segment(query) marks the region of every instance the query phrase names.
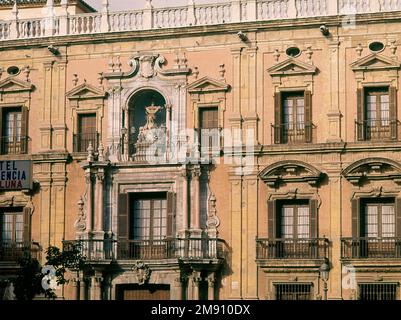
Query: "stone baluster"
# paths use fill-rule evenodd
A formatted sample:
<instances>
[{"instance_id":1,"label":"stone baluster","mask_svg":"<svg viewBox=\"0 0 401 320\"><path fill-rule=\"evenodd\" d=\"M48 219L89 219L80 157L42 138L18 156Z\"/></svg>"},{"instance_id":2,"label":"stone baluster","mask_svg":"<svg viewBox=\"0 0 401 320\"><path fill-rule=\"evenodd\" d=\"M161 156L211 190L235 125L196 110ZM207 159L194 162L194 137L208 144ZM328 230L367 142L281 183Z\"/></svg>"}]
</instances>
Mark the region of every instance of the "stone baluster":
<instances>
[{"instance_id":1,"label":"stone baluster","mask_svg":"<svg viewBox=\"0 0 401 320\"><path fill-rule=\"evenodd\" d=\"M145 8L143 14L143 25L144 29L152 29L153 27L153 9L152 0L146 0L146 3Z\"/></svg>"},{"instance_id":2,"label":"stone baluster","mask_svg":"<svg viewBox=\"0 0 401 320\"><path fill-rule=\"evenodd\" d=\"M247 0L247 21L253 21L257 20L257 0Z\"/></svg>"},{"instance_id":3,"label":"stone baluster","mask_svg":"<svg viewBox=\"0 0 401 320\"><path fill-rule=\"evenodd\" d=\"M10 32L10 38L13 39L17 39L19 36L18 24L19 16L18 18L19 12L17 4L17 0L15 0L14 5L12 11L11 21Z\"/></svg>"},{"instance_id":4,"label":"stone baluster","mask_svg":"<svg viewBox=\"0 0 401 320\"><path fill-rule=\"evenodd\" d=\"M195 1L193 0L188 0L187 18L187 25L190 26L196 25L195 7Z\"/></svg>"},{"instance_id":5,"label":"stone baluster","mask_svg":"<svg viewBox=\"0 0 401 320\"><path fill-rule=\"evenodd\" d=\"M109 11L109 0L103 0L102 2L101 21L101 32L109 32L110 30Z\"/></svg>"},{"instance_id":6,"label":"stone baluster","mask_svg":"<svg viewBox=\"0 0 401 320\"><path fill-rule=\"evenodd\" d=\"M60 35L66 35L69 33L68 26L68 0L61 0L61 5L60 24L60 31L59 29Z\"/></svg>"}]
</instances>

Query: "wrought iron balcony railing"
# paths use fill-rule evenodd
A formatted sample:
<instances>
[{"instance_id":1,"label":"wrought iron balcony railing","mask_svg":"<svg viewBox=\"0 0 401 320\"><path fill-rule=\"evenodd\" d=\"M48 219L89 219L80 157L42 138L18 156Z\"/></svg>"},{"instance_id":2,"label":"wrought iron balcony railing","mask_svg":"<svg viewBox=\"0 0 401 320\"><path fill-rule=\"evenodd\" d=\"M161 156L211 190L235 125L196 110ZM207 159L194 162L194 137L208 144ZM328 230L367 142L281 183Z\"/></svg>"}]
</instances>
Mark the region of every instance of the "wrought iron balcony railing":
<instances>
[{"instance_id":1,"label":"wrought iron balcony railing","mask_svg":"<svg viewBox=\"0 0 401 320\"><path fill-rule=\"evenodd\" d=\"M118 240L77 240L64 242L64 250L68 250L73 245L77 245L83 255L87 261L114 260L153 260L176 259L190 259L194 260L209 259L225 259L228 251L225 242L219 239L208 239L189 238L185 239L144 240L128 240L124 241Z\"/></svg>"},{"instance_id":2,"label":"wrought iron balcony railing","mask_svg":"<svg viewBox=\"0 0 401 320\"><path fill-rule=\"evenodd\" d=\"M401 259L401 238L373 238L361 237L359 238L341 238L341 253L342 259Z\"/></svg>"},{"instance_id":3,"label":"wrought iron balcony railing","mask_svg":"<svg viewBox=\"0 0 401 320\"><path fill-rule=\"evenodd\" d=\"M76 152L87 152L87 150L90 144L92 144L93 149L97 152L99 145L99 133L95 132L97 133L74 134L73 139L73 151Z\"/></svg>"},{"instance_id":4,"label":"wrought iron balcony railing","mask_svg":"<svg viewBox=\"0 0 401 320\"><path fill-rule=\"evenodd\" d=\"M357 141L396 141L398 138L398 134L400 122L397 120L384 119L382 120L373 120L359 121L355 121L355 136Z\"/></svg>"},{"instance_id":5,"label":"wrought iron balcony railing","mask_svg":"<svg viewBox=\"0 0 401 320\"><path fill-rule=\"evenodd\" d=\"M328 256L329 240L324 238L317 238L313 239L256 239L257 247L257 260L293 259L308 259L310 260L323 259Z\"/></svg>"},{"instance_id":6,"label":"wrought iron balcony railing","mask_svg":"<svg viewBox=\"0 0 401 320\"><path fill-rule=\"evenodd\" d=\"M4 241L0 241L0 262L16 262L20 259L29 257L40 260L41 248L39 244L35 242L20 242Z\"/></svg>"},{"instance_id":7,"label":"wrought iron balcony railing","mask_svg":"<svg viewBox=\"0 0 401 320\"><path fill-rule=\"evenodd\" d=\"M313 133L315 126L311 123L285 123L287 124L275 125L271 125L272 130L271 134L274 144L281 144L302 143L313 143Z\"/></svg>"},{"instance_id":8,"label":"wrought iron balcony railing","mask_svg":"<svg viewBox=\"0 0 401 320\"><path fill-rule=\"evenodd\" d=\"M26 154L28 150L27 151L28 143L28 137L26 136L2 136L4 137L0 137L0 146L1 150L0 151L2 155L3 155Z\"/></svg>"}]
</instances>

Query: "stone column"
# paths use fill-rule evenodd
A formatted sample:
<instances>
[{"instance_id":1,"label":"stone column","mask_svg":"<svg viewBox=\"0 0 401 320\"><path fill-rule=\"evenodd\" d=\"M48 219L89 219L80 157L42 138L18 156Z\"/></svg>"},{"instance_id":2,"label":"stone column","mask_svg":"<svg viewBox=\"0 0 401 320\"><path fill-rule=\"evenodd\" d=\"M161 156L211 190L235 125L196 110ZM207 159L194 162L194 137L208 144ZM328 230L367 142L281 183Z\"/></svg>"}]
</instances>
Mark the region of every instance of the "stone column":
<instances>
[{"instance_id":1,"label":"stone column","mask_svg":"<svg viewBox=\"0 0 401 320\"><path fill-rule=\"evenodd\" d=\"M187 237L188 227L189 229L188 220L188 172L186 167L185 165L181 168L182 188L182 227L180 231L179 232L179 236L183 238Z\"/></svg>"},{"instance_id":2,"label":"stone column","mask_svg":"<svg viewBox=\"0 0 401 320\"><path fill-rule=\"evenodd\" d=\"M342 219L341 215L342 211L342 187L341 164L341 155L337 154L326 155L325 163L326 162L324 169L329 178L330 197L330 201L327 208L329 214L325 218L329 219L330 225L330 236L326 235L330 239L332 246L330 251L329 262L331 268L328 283L328 300L342 300L342 276L341 253L341 240L342 232L341 223ZM322 215L326 213L321 212Z\"/></svg>"},{"instance_id":3,"label":"stone column","mask_svg":"<svg viewBox=\"0 0 401 320\"><path fill-rule=\"evenodd\" d=\"M90 296L90 300L96 301L101 300L102 300L102 295L101 286L103 279L101 275L97 271L94 277L93 275L91 278L91 288L90 292L91 292Z\"/></svg>"},{"instance_id":4,"label":"stone column","mask_svg":"<svg viewBox=\"0 0 401 320\"><path fill-rule=\"evenodd\" d=\"M171 300L182 300L184 295L183 294L183 284L182 279L181 277L177 277L176 279L175 277L173 289L171 292Z\"/></svg>"},{"instance_id":5,"label":"stone column","mask_svg":"<svg viewBox=\"0 0 401 320\"><path fill-rule=\"evenodd\" d=\"M200 181L201 169L199 165L194 165L191 171L191 228L191 236L196 238L201 236L200 215Z\"/></svg>"},{"instance_id":6,"label":"stone column","mask_svg":"<svg viewBox=\"0 0 401 320\"><path fill-rule=\"evenodd\" d=\"M258 298L258 270L256 262L256 239L258 232L258 177L256 172L251 175L244 176L243 189L243 198L242 229L242 249L243 257L247 257L242 266L242 278L243 298L253 300Z\"/></svg>"},{"instance_id":7,"label":"stone column","mask_svg":"<svg viewBox=\"0 0 401 320\"><path fill-rule=\"evenodd\" d=\"M103 239L104 233L104 185L105 173L103 168L99 168L97 173L96 176L96 181L95 206L96 204L95 210L96 214L95 215L95 232L99 239Z\"/></svg>"},{"instance_id":8,"label":"stone column","mask_svg":"<svg viewBox=\"0 0 401 320\"><path fill-rule=\"evenodd\" d=\"M10 38L13 39L17 39L19 36L18 24L19 16L18 18L19 12L17 4L17 1L15 1L14 4L12 11L11 19L10 32Z\"/></svg>"},{"instance_id":9,"label":"stone column","mask_svg":"<svg viewBox=\"0 0 401 320\"><path fill-rule=\"evenodd\" d=\"M152 0L146 0L145 8L143 11L143 25L144 29L152 29L153 27L153 11Z\"/></svg>"},{"instance_id":10,"label":"stone column","mask_svg":"<svg viewBox=\"0 0 401 320\"><path fill-rule=\"evenodd\" d=\"M77 300L77 302L80 298L80 291L79 282L79 278L74 278L72 281L72 285L74 289L75 300Z\"/></svg>"},{"instance_id":11,"label":"stone column","mask_svg":"<svg viewBox=\"0 0 401 320\"><path fill-rule=\"evenodd\" d=\"M86 282L85 278L81 275L79 279L79 300L81 301L86 300Z\"/></svg>"},{"instance_id":12,"label":"stone column","mask_svg":"<svg viewBox=\"0 0 401 320\"><path fill-rule=\"evenodd\" d=\"M61 0L60 6L61 5L60 24L59 28L60 32L60 35L67 35L69 31L68 28L68 0Z\"/></svg>"},{"instance_id":13,"label":"stone column","mask_svg":"<svg viewBox=\"0 0 401 320\"><path fill-rule=\"evenodd\" d=\"M333 143L334 142L341 142L341 119L342 115L341 114L339 101L340 97L339 95L340 91L339 84L340 86L339 79L339 47L340 43L337 41L335 41L329 45L330 51L330 88L329 92L330 98L330 109L327 115L329 124L328 129L329 133L328 135L327 142Z\"/></svg>"},{"instance_id":14,"label":"stone column","mask_svg":"<svg viewBox=\"0 0 401 320\"><path fill-rule=\"evenodd\" d=\"M202 280L201 275L200 277L200 272L196 271L194 271L192 275L193 291L193 295L192 300L194 300L196 301L200 299L200 283Z\"/></svg>"},{"instance_id":15,"label":"stone column","mask_svg":"<svg viewBox=\"0 0 401 320\"><path fill-rule=\"evenodd\" d=\"M243 203L242 194L242 177L231 173L230 180L230 189L231 219L230 242L232 248L237 248L232 252L231 261L232 276L227 280L230 281L229 286L230 290L229 299L236 300L242 299L242 292L241 288L242 276L243 257L241 253L242 241L242 201ZM231 169L235 171L235 168Z\"/></svg>"},{"instance_id":16,"label":"stone column","mask_svg":"<svg viewBox=\"0 0 401 320\"><path fill-rule=\"evenodd\" d=\"M93 220L92 222L93 216L93 185L91 169L87 168L85 171L86 192L86 206L87 218L86 220L87 224L86 228L86 232L91 233L93 230Z\"/></svg>"},{"instance_id":17,"label":"stone column","mask_svg":"<svg viewBox=\"0 0 401 320\"><path fill-rule=\"evenodd\" d=\"M211 301L215 300L215 290L216 276L214 272L210 274L207 279L208 281L208 300Z\"/></svg>"},{"instance_id":18,"label":"stone column","mask_svg":"<svg viewBox=\"0 0 401 320\"><path fill-rule=\"evenodd\" d=\"M103 0L102 2L102 6L101 15L102 13L101 20L101 31L102 33L106 33L110 31L109 14L109 0Z\"/></svg>"}]
</instances>

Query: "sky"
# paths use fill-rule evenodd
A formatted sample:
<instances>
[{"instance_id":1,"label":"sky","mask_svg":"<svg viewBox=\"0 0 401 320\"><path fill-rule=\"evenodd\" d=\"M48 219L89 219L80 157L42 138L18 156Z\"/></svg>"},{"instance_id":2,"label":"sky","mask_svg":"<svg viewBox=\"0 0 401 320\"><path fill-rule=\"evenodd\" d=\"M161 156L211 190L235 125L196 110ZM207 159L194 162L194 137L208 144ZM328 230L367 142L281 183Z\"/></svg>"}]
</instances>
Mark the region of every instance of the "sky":
<instances>
[{"instance_id":1,"label":"sky","mask_svg":"<svg viewBox=\"0 0 401 320\"><path fill-rule=\"evenodd\" d=\"M125 10L140 9L144 8L145 0L109 0L111 10ZM188 0L153 0L152 2L154 7L167 7L176 6L187 5ZM85 0L88 4L92 5L95 9L100 9L101 7L102 0ZM228 0L195 0L195 3L199 4L208 3L224 2Z\"/></svg>"}]
</instances>

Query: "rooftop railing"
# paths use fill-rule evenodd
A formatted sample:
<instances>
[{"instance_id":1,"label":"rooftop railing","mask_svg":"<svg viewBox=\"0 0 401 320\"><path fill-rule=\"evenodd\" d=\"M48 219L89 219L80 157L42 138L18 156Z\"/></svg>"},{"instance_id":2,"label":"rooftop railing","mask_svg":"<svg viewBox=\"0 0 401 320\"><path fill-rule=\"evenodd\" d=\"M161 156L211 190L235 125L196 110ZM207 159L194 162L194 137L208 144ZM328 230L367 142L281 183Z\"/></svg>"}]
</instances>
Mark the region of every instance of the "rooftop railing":
<instances>
[{"instance_id":1,"label":"rooftop railing","mask_svg":"<svg viewBox=\"0 0 401 320\"><path fill-rule=\"evenodd\" d=\"M146 8L142 10L135 10L119 12L110 12L107 0L100 12L96 13L69 15L67 6L62 7L60 13L56 16L51 8L46 7L46 17L19 20L18 7L14 8L12 14L13 19L5 21L0 21L0 40L9 40L58 36L93 34L100 33L175 28L195 26L216 25L244 22L278 20L325 16L352 15L366 13L401 11L401 1L395 0L234 0L210 4L196 4L196 0L191 2L186 6L159 8L154 8L150 0L147 0Z\"/></svg>"}]
</instances>

